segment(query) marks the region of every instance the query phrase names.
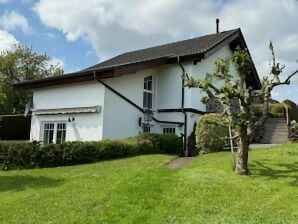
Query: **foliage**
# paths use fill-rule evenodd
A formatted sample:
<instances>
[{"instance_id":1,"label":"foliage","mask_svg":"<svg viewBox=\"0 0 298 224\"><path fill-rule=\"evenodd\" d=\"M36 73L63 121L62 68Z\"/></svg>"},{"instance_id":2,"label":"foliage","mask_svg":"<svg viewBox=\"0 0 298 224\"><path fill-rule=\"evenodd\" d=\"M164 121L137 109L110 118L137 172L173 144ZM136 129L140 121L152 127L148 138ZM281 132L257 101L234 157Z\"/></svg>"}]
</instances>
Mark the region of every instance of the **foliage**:
<instances>
[{"instance_id":1,"label":"foliage","mask_svg":"<svg viewBox=\"0 0 298 224\"><path fill-rule=\"evenodd\" d=\"M269 107L269 116L272 117L284 117L284 105L281 103L278 103L274 104L270 104Z\"/></svg>"},{"instance_id":2,"label":"foliage","mask_svg":"<svg viewBox=\"0 0 298 224\"><path fill-rule=\"evenodd\" d=\"M150 134L144 134L134 137L127 139L130 140L140 142L144 141L148 141L152 142L154 149L152 150L158 150L158 152L165 153L172 153L177 154L181 153L182 143L180 138L173 134L156 134L152 133Z\"/></svg>"},{"instance_id":3,"label":"foliage","mask_svg":"<svg viewBox=\"0 0 298 224\"><path fill-rule=\"evenodd\" d=\"M294 120L298 121L298 110L297 106L293 101L289 100L285 100L281 103L271 104L269 106L269 116L272 117L285 117L285 106L287 107L289 115L290 120Z\"/></svg>"},{"instance_id":4,"label":"foliage","mask_svg":"<svg viewBox=\"0 0 298 224\"><path fill-rule=\"evenodd\" d=\"M0 53L0 114L23 113L26 104L31 97L32 93L31 91L17 90L12 88L11 85L13 83L32 80L38 79L51 76L60 75L64 72L58 65L50 65L49 62L50 58L46 55L41 55L37 53L33 52L32 48L30 48L20 44L16 45L14 50Z\"/></svg>"},{"instance_id":5,"label":"foliage","mask_svg":"<svg viewBox=\"0 0 298 224\"><path fill-rule=\"evenodd\" d=\"M289 112L290 120L296 120L298 123L298 108L297 106L293 101L289 100L284 100L283 103L287 105Z\"/></svg>"},{"instance_id":6,"label":"foliage","mask_svg":"<svg viewBox=\"0 0 298 224\"><path fill-rule=\"evenodd\" d=\"M15 169L24 167L25 168L32 168L38 165L36 159L38 156L39 152L39 148L40 148L38 144L34 142L16 141L0 141L0 167L5 170L8 169Z\"/></svg>"},{"instance_id":7,"label":"foliage","mask_svg":"<svg viewBox=\"0 0 298 224\"><path fill-rule=\"evenodd\" d=\"M207 94L202 100L202 102L207 103L210 101L216 100L221 103L223 110L223 114L227 115L233 128L237 133L232 139L239 137L235 173L247 175L249 174L248 163L248 152L250 142L254 137L255 130L263 125L268 115L268 104L273 88L280 85L289 85L292 77L298 73L298 69L291 74L282 83L280 80L280 76L285 66L275 61L275 55L272 42L268 45L272 55L271 71L270 74L273 77L264 77L262 81L262 90L256 90L251 86L247 86L247 81L253 70L253 63L247 49L241 49L238 45L230 58L218 59L215 62L215 69L212 75L206 74L205 79L201 79L195 80L192 76L184 75L186 86L193 88L198 88ZM257 119L254 110L253 101L254 97L261 97L264 101L264 105L261 119ZM233 101L238 101L239 109L238 111L233 110ZM230 69L232 63L236 69L236 73L232 73Z\"/></svg>"},{"instance_id":8,"label":"foliage","mask_svg":"<svg viewBox=\"0 0 298 224\"><path fill-rule=\"evenodd\" d=\"M263 109L264 105L262 104L255 104L253 105L254 115L259 118L262 117L263 113Z\"/></svg>"},{"instance_id":9,"label":"foliage","mask_svg":"<svg viewBox=\"0 0 298 224\"><path fill-rule=\"evenodd\" d=\"M238 224L242 223L249 224L265 223L276 224L292 224L297 223L298 208L297 187L297 168L298 144L290 144L268 149L250 150L251 176L244 178L233 174L229 166L231 157L229 152L222 152L203 155L193 158L188 166L176 169L168 169L164 165L173 160L175 156L163 155L146 155L85 165L27 170L0 171L0 223L20 223L25 224L48 223L119 223L123 224L134 223L150 224L155 223L177 223L213 224L218 223ZM236 203L241 199L241 203Z\"/></svg>"},{"instance_id":10,"label":"foliage","mask_svg":"<svg viewBox=\"0 0 298 224\"><path fill-rule=\"evenodd\" d=\"M248 129L249 128L253 129L253 117L251 112L252 102L252 88L246 88L246 78L250 75L251 59L247 50L237 47L232 56L224 59L217 59L215 62L215 69L212 75L207 74L205 80L196 80L192 77L186 79L186 86L201 88L207 95L201 100L206 103L211 100L216 100L221 103L223 110L223 114L227 115L229 122L239 135L239 141L237 163L235 171L240 174L248 174L248 169L247 165L249 144ZM235 67L237 72L233 75L230 70L231 62ZM238 110L232 110L236 100L239 106Z\"/></svg>"},{"instance_id":11,"label":"foliage","mask_svg":"<svg viewBox=\"0 0 298 224\"><path fill-rule=\"evenodd\" d=\"M215 152L224 150L225 145L227 141L227 137L229 137L229 133L228 126L229 125L227 117L222 115L223 114L208 114L201 116L198 121L198 124L196 130L196 145L200 153L204 153Z\"/></svg>"},{"instance_id":12,"label":"foliage","mask_svg":"<svg viewBox=\"0 0 298 224\"><path fill-rule=\"evenodd\" d=\"M0 167L5 170L20 168L51 167L89 163L110 159L137 155L142 154L162 153L173 154L178 154L182 149L180 138L173 134L167 134L163 135L159 134L147 134L129 138L122 140L106 140L90 142L67 142L63 144L51 144L43 146L35 142L0 142Z\"/></svg>"}]
</instances>

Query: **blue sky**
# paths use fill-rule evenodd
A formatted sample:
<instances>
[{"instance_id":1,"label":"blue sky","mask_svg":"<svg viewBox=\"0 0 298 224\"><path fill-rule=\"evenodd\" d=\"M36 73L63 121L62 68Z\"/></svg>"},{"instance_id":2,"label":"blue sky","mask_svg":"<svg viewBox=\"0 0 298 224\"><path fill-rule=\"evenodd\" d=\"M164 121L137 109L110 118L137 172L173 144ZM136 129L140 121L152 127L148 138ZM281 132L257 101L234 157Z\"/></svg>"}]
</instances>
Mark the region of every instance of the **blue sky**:
<instances>
[{"instance_id":1,"label":"blue sky","mask_svg":"<svg viewBox=\"0 0 298 224\"><path fill-rule=\"evenodd\" d=\"M23 32L23 30L19 28L11 29L7 31L14 36L18 41L28 46L32 46L34 51L42 54L45 53L51 57L55 59L59 59L63 61L63 65L65 72L69 72L81 69L82 68L90 66L92 64L98 63L99 59L89 43L82 39L77 40L74 42L67 41L66 36L57 29L45 26L41 21L37 14L35 13L33 8L37 1L23 0L11 0L4 4L0 5L0 15L6 15L13 11L18 13L26 18L29 24L30 28L27 32Z\"/></svg>"},{"instance_id":2,"label":"blue sky","mask_svg":"<svg viewBox=\"0 0 298 224\"><path fill-rule=\"evenodd\" d=\"M243 33L260 76L268 75L270 54L268 47L269 40L273 40L278 60L287 65L284 73L288 74L296 69L298 64L294 61L298 58L298 1L294 0L211 0L207 1L189 0L123 0L119 1L107 0L0 0L0 50L10 49L14 43L19 42L31 47L39 53L46 53L53 59L53 63L60 62L66 72L72 72L92 65L123 52L207 34L215 32L215 19L219 18L221 31L240 27ZM273 98L280 100L288 98L298 102L298 78L295 78L289 88L282 87L273 91Z\"/></svg>"}]
</instances>

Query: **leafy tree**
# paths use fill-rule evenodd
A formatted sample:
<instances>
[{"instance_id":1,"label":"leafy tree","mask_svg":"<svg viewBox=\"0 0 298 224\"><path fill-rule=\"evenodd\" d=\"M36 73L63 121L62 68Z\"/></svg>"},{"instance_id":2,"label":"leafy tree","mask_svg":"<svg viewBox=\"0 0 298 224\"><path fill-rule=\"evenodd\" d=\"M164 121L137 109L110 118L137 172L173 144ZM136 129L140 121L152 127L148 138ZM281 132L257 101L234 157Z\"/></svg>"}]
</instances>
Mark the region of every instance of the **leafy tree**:
<instances>
[{"instance_id":1,"label":"leafy tree","mask_svg":"<svg viewBox=\"0 0 298 224\"><path fill-rule=\"evenodd\" d=\"M196 80L192 77L186 77L186 86L199 88L205 92L207 96L202 99L205 104L210 100L216 100L223 106L223 114L228 116L230 124L235 130L237 134L233 138L239 138L237 155L235 167L235 172L240 174L249 175L248 162L249 136L256 125L253 107L253 97L258 96L263 98L265 107L261 122L265 121L265 120L268 115L268 105L272 89L279 85L290 84L290 80L298 71L293 72L284 82L281 82L279 77L285 66L275 62L275 56L272 43L270 42L269 48L272 54L271 74L272 78L264 77L262 83L262 90L253 90L252 87L246 87L246 76L250 76L251 67L252 63L251 58L247 50L240 49L240 47L237 47L232 56L224 59L218 59L215 63L215 72L211 75L207 74L205 80ZM239 107L237 111L231 109L236 100ZM232 63L236 69L236 74L233 74L230 68Z\"/></svg>"},{"instance_id":2,"label":"leafy tree","mask_svg":"<svg viewBox=\"0 0 298 224\"><path fill-rule=\"evenodd\" d=\"M50 65L49 62L50 58L45 54L41 56L33 51L31 46L30 48L20 44L16 45L14 50L0 53L0 114L23 113L26 104L32 96L32 92L29 90L17 90L12 88L11 85L13 83L32 80L63 74L63 71L58 64L56 65Z\"/></svg>"}]
</instances>

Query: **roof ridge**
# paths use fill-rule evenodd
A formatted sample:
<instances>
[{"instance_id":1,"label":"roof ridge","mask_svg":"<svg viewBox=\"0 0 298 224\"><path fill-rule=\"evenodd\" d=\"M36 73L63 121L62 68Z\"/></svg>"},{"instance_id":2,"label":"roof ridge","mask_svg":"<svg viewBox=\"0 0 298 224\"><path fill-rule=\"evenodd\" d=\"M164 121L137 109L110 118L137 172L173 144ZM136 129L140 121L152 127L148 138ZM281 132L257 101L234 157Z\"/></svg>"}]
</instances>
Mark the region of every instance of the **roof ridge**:
<instances>
[{"instance_id":1,"label":"roof ridge","mask_svg":"<svg viewBox=\"0 0 298 224\"><path fill-rule=\"evenodd\" d=\"M157 47L160 47L173 44L178 43L180 43L186 41L194 40L199 38L206 37L214 35L221 34L227 32L231 32L231 31L235 32L239 30L240 30L240 28L236 28L236 29L227 30L217 33L212 33L200 36L195 37L182 40L176 41L171 42L162 44L156 45L149 47L144 48L136 50L134 50L126 52L120 54L115 56L115 57L126 54L131 53L137 52L140 51L149 49Z\"/></svg>"},{"instance_id":2,"label":"roof ridge","mask_svg":"<svg viewBox=\"0 0 298 224\"><path fill-rule=\"evenodd\" d=\"M226 33L227 32L231 32L230 36L231 35L240 30L240 28L236 28L236 29L227 30L217 33L213 33L205 35L195 37L178 41L175 41L168 43L156 45L145 48L140 49L126 52L122 53L108 59L98 63L92 66L86 68L80 71L85 71L93 68L96 67L103 65L103 64L120 57L144 51L151 49L168 46L175 44L177 44L202 38ZM110 67L108 66L102 66L105 67ZM207 50L206 48L205 50Z\"/></svg>"}]
</instances>

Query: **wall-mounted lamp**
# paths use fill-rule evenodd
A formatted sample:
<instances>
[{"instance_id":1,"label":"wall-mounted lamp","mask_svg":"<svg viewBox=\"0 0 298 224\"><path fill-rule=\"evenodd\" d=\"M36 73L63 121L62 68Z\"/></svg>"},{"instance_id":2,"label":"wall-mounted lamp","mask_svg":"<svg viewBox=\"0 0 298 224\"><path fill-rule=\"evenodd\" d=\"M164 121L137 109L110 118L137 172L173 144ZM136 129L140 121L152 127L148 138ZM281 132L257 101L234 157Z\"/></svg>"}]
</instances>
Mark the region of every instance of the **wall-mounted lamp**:
<instances>
[{"instance_id":1,"label":"wall-mounted lamp","mask_svg":"<svg viewBox=\"0 0 298 224\"><path fill-rule=\"evenodd\" d=\"M139 126L149 126L149 124L153 119L153 111L149 109L144 109L143 113L143 117L144 123L142 123L142 119L140 116L138 122Z\"/></svg>"},{"instance_id":2,"label":"wall-mounted lamp","mask_svg":"<svg viewBox=\"0 0 298 224\"><path fill-rule=\"evenodd\" d=\"M69 116L68 121L69 122L74 122L75 120L74 116L70 115L72 116Z\"/></svg>"}]
</instances>

